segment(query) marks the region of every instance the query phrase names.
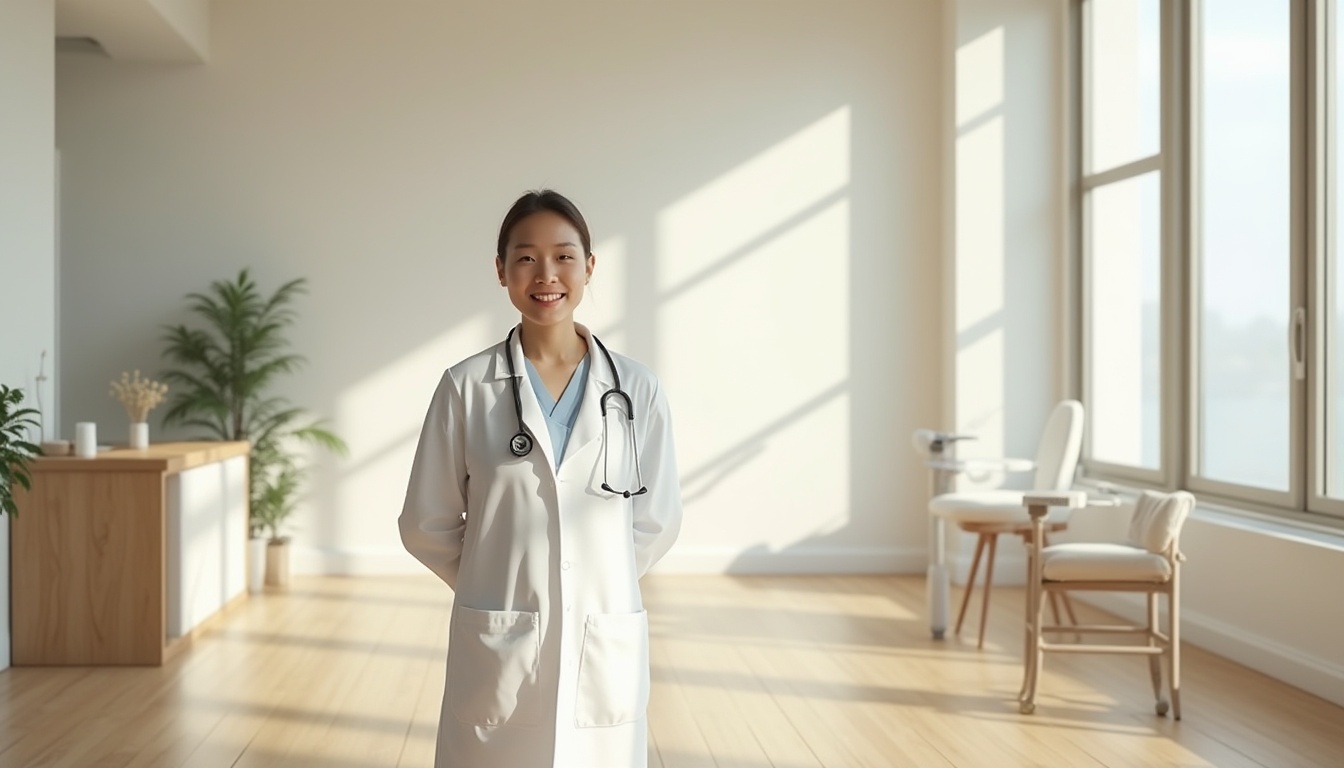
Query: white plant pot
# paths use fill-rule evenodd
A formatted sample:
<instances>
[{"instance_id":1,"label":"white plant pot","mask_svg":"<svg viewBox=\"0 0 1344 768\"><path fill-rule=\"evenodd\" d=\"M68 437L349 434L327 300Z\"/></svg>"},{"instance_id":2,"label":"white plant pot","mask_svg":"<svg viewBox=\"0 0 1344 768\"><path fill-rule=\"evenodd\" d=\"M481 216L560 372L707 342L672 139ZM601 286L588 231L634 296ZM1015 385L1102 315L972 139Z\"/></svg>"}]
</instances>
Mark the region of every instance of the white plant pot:
<instances>
[{"instance_id":1,"label":"white plant pot","mask_svg":"<svg viewBox=\"0 0 1344 768\"><path fill-rule=\"evenodd\" d=\"M267 540L262 537L249 538L248 565L248 589L250 593L255 594L262 592L264 588L264 580L266 569L266 562Z\"/></svg>"},{"instance_id":2,"label":"white plant pot","mask_svg":"<svg viewBox=\"0 0 1344 768\"><path fill-rule=\"evenodd\" d=\"M128 444L130 449L146 449L149 444L149 426L147 422L136 422L130 424L129 439Z\"/></svg>"}]
</instances>

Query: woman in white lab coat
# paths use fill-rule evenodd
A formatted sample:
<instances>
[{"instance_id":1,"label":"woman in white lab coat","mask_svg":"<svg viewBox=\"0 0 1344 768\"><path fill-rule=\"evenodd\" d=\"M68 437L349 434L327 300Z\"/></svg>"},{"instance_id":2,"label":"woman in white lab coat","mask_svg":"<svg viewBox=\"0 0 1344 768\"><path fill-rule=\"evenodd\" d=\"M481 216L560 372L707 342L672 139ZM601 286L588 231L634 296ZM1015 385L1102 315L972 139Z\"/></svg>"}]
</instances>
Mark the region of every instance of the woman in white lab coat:
<instances>
[{"instance_id":1,"label":"woman in white lab coat","mask_svg":"<svg viewBox=\"0 0 1344 768\"><path fill-rule=\"evenodd\" d=\"M497 245L496 273L522 318L506 339L446 370L433 397L418 445L399 526L405 547L454 590L447 670L437 747L436 768L635 768L646 765L649 680L648 624L638 581L667 551L678 534L682 512L669 409L656 377L647 368L606 348L572 317L595 267L588 227L575 205L557 193L542 190L521 196L505 217Z\"/></svg>"}]
</instances>

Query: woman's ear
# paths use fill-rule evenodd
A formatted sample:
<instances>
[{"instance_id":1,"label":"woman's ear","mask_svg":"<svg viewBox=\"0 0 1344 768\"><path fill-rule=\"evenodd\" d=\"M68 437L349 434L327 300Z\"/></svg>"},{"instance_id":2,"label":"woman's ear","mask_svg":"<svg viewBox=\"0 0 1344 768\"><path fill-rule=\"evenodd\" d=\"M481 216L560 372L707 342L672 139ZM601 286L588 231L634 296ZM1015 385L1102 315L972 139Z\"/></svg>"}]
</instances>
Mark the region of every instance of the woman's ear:
<instances>
[{"instance_id":1,"label":"woman's ear","mask_svg":"<svg viewBox=\"0 0 1344 768\"><path fill-rule=\"evenodd\" d=\"M585 280L586 285L591 278L594 270L596 259L595 254L589 253L586 260L586 266L585 271L586 275Z\"/></svg>"},{"instance_id":2,"label":"woman's ear","mask_svg":"<svg viewBox=\"0 0 1344 768\"><path fill-rule=\"evenodd\" d=\"M506 282L504 272L504 266L503 259L496 257L497 278L501 286L506 286Z\"/></svg>"}]
</instances>

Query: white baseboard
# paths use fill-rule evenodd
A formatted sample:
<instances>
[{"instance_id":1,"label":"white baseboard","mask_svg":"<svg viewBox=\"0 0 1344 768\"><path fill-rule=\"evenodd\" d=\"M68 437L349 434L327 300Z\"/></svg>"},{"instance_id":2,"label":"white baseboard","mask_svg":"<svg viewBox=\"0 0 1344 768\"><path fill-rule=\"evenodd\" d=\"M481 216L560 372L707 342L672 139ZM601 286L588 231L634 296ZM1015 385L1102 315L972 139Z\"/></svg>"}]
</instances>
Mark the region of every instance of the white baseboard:
<instances>
[{"instance_id":1,"label":"white baseboard","mask_svg":"<svg viewBox=\"0 0 1344 768\"><path fill-rule=\"evenodd\" d=\"M1248 632L1225 622L1190 611L1182 605L1181 612L1182 640L1321 697L1344 707L1344 667L1308 654L1286 645ZM1143 621L1146 604L1142 596L1096 593L1074 593L1078 599L1132 621Z\"/></svg>"},{"instance_id":2,"label":"white baseboard","mask_svg":"<svg viewBox=\"0 0 1344 768\"><path fill-rule=\"evenodd\" d=\"M320 575L395 575L427 573L426 567L404 550L351 551L347 550L327 550L308 547L292 546L290 555L292 571L297 574Z\"/></svg>"},{"instance_id":3,"label":"white baseboard","mask_svg":"<svg viewBox=\"0 0 1344 768\"><path fill-rule=\"evenodd\" d=\"M925 551L921 548L873 547L800 548L776 551L750 549L698 547L675 547L654 569L655 573L711 574L716 573L755 574L802 574L853 573L918 574L924 571L927 560Z\"/></svg>"},{"instance_id":4,"label":"white baseboard","mask_svg":"<svg viewBox=\"0 0 1344 768\"><path fill-rule=\"evenodd\" d=\"M760 574L820 573L924 573L927 558L923 549L886 547L797 549L776 552L722 548L675 547L655 568L654 572L700 574L717 573ZM407 553L398 551L338 551L295 546L291 552L291 567L296 574L349 575L410 574L424 572L424 567Z\"/></svg>"}]
</instances>

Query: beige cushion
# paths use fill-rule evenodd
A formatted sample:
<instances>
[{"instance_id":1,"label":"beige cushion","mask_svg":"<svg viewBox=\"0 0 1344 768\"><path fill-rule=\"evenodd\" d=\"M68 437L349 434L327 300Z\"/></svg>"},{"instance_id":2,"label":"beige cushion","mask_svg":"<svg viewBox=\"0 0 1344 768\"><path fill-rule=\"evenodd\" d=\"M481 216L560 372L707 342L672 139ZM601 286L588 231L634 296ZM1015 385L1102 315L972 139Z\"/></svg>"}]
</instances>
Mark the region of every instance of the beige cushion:
<instances>
[{"instance_id":1,"label":"beige cushion","mask_svg":"<svg viewBox=\"0 0 1344 768\"><path fill-rule=\"evenodd\" d=\"M1030 517L1023 503L1024 491L988 490L944 494L934 497L930 502L930 512L952 522L997 523L1019 523L1025 525L1030 523ZM1064 508L1052 508L1046 518L1047 523L1066 522L1072 510Z\"/></svg>"},{"instance_id":2,"label":"beige cushion","mask_svg":"<svg viewBox=\"0 0 1344 768\"><path fill-rule=\"evenodd\" d=\"M1121 581L1164 582L1170 579L1172 572L1171 564L1164 556L1151 553L1142 548L1119 544L1089 543L1067 543L1046 547L1042 552L1043 577L1047 581Z\"/></svg>"},{"instance_id":3,"label":"beige cushion","mask_svg":"<svg viewBox=\"0 0 1344 768\"><path fill-rule=\"evenodd\" d=\"M1194 504L1194 497L1186 491L1164 494L1145 490L1137 500L1128 533L1128 543L1152 553L1165 553L1176 539Z\"/></svg>"}]
</instances>

